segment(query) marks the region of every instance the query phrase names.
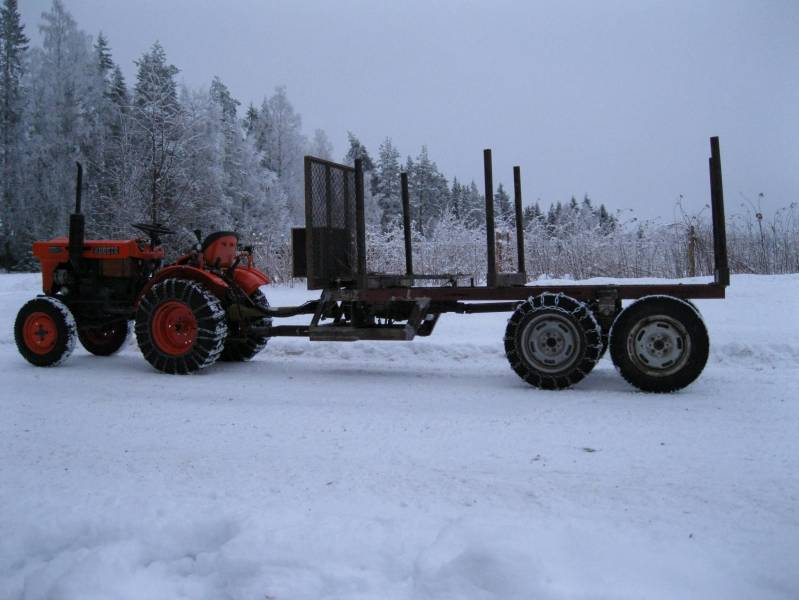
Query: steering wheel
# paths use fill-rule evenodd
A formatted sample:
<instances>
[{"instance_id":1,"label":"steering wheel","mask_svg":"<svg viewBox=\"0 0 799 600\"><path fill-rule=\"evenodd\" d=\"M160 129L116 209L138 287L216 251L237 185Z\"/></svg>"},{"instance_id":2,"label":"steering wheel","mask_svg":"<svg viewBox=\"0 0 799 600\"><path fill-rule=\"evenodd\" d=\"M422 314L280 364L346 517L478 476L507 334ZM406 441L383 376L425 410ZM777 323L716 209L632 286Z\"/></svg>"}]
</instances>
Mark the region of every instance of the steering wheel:
<instances>
[{"instance_id":1,"label":"steering wheel","mask_svg":"<svg viewBox=\"0 0 799 600\"><path fill-rule=\"evenodd\" d=\"M136 223L131 225L151 237L155 236L176 234L176 232L158 223Z\"/></svg>"},{"instance_id":2,"label":"steering wheel","mask_svg":"<svg viewBox=\"0 0 799 600\"><path fill-rule=\"evenodd\" d=\"M176 232L158 223L136 223L131 225L137 229L138 229L150 237L151 243L154 246L160 245L160 235L171 235L176 234Z\"/></svg>"}]
</instances>

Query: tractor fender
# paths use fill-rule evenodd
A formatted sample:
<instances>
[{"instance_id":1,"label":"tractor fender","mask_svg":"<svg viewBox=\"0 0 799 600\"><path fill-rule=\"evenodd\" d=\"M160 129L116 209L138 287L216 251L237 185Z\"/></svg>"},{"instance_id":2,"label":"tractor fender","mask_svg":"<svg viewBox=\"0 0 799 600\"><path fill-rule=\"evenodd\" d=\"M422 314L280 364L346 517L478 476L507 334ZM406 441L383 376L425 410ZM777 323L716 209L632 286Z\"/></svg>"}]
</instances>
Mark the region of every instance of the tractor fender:
<instances>
[{"instance_id":1,"label":"tractor fender","mask_svg":"<svg viewBox=\"0 0 799 600\"><path fill-rule=\"evenodd\" d=\"M140 299L156 284L170 278L176 278L194 281L203 285L215 296L221 300L224 299L229 286L222 278L205 270L187 265L171 265L157 271L142 289L137 299L136 306Z\"/></svg>"},{"instance_id":2,"label":"tractor fender","mask_svg":"<svg viewBox=\"0 0 799 600\"><path fill-rule=\"evenodd\" d=\"M260 286L271 283L268 276L256 268L248 266L239 266L234 271L233 278L236 283L244 292L247 296L251 296Z\"/></svg>"}]
</instances>

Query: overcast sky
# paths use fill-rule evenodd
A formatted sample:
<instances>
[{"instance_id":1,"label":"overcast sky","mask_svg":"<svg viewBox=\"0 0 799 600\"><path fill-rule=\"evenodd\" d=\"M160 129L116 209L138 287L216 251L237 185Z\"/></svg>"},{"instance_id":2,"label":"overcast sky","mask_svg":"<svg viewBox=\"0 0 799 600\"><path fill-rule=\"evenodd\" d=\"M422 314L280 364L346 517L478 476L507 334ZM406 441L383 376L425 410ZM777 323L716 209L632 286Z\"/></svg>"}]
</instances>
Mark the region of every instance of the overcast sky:
<instances>
[{"instance_id":1,"label":"overcast sky","mask_svg":"<svg viewBox=\"0 0 799 600\"><path fill-rule=\"evenodd\" d=\"M256 102L284 83L308 133L323 127L334 144L337 159L346 151L346 130L356 133L375 157L380 141L390 135L403 156L416 155L423 143L446 176L482 182L482 148L493 147L495 183L512 184L512 165L521 164L525 202L566 200L586 194L612 208L635 208L641 215L671 217L680 193L691 211L697 211L709 200L707 168L708 136L720 135L727 203L731 210L763 193L768 211L799 199L799 0L539 2L525 1L442 2L398 0L393 2L220 0L64 0L81 28L94 35L102 29L130 83L136 71L133 62L157 39L190 87L207 86L214 75L219 75L243 103ZM28 33L38 43L38 19L50 0L19 0Z\"/></svg>"}]
</instances>

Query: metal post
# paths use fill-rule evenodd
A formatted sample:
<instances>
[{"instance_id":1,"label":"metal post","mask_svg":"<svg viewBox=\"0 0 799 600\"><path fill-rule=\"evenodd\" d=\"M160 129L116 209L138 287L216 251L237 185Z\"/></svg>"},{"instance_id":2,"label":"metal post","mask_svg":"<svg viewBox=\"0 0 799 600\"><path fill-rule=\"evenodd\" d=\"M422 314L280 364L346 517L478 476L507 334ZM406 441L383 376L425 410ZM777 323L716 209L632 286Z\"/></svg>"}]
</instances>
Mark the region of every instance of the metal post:
<instances>
[{"instance_id":1,"label":"metal post","mask_svg":"<svg viewBox=\"0 0 799 600\"><path fill-rule=\"evenodd\" d=\"M719 138L715 136L710 138L711 154L709 161L713 231L715 273L714 274L715 282L720 285L729 286L729 270L727 253L726 232L721 164Z\"/></svg>"},{"instance_id":2,"label":"metal post","mask_svg":"<svg viewBox=\"0 0 799 600\"><path fill-rule=\"evenodd\" d=\"M77 172L75 194L75 214L81 214L81 204L82 186L82 182L83 168L81 162L76 163L77 168Z\"/></svg>"},{"instance_id":3,"label":"metal post","mask_svg":"<svg viewBox=\"0 0 799 600\"><path fill-rule=\"evenodd\" d=\"M520 166L513 166L514 182L514 191L515 213L517 244L517 259L518 271L526 274L524 240L524 227L522 206Z\"/></svg>"},{"instance_id":4,"label":"metal post","mask_svg":"<svg viewBox=\"0 0 799 600\"><path fill-rule=\"evenodd\" d=\"M363 288L366 287L366 258L365 235L364 183L363 165L361 159L354 160L355 171L356 237L358 286Z\"/></svg>"},{"instance_id":5,"label":"metal post","mask_svg":"<svg viewBox=\"0 0 799 600\"><path fill-rule=\"evenodd\" d=\"M487 285L490 287L496 287L495 225L494 220L493 188L492 171L492 158L490 149L484 149L484 156L485 197L486 211L487 266Z\"/></svg>"},{"instance_id":6,"label":"metal post","mask_svg":"<svg viewBox=\"0 0 799 600\"><path fill-rule=\"evenodd\" d=\"M305 209L305 243L306 265L306 285L309 289L313 289L317 267L314 263L313 245L312 244L313 237L312 188L312 164L310 156L304 156L304 175L305 179L304 183Z\"/></svg>"},{"instance_id":7,"label":"metal post","mask_svg":"<svg viewBox=\"0 0 799 600\"><path fill-rule=\"evenodd\" d=\"M69 220L68 254L74 270L77 272L80 266L80 259L82 255L85 237L85 218L81 211L82 177L83 171L81 163L77 163L77 176L75 194L75 212L70 215Z\"/></svg>"},{"instance_id":8,"label":"metal post","mask_svg":"<svg viewBox=\"0 0 799 600\"><path fill-rule=\"evenodd\" d=\"M401 190L405 249L406 275L413 276L412 238L408 182L408 174L402 171L401 176Z\"/></svg>"},{"instance_id":9,"label":"metal post","mask_svg":"<svg viewBox=\"0 0 799 600\"><path fill-rule=\"evenodd\" d=\"M325 165L325 218L322 257L322 261L324 265L324 275L325 285L329 285L329 282L339 276L338 271L341 269L336 269L336 265L333 260L334 254L334 241L332 231L332 207L333 203L332 188L332 174L330 165Z\"/></svg>"}]
</instances>

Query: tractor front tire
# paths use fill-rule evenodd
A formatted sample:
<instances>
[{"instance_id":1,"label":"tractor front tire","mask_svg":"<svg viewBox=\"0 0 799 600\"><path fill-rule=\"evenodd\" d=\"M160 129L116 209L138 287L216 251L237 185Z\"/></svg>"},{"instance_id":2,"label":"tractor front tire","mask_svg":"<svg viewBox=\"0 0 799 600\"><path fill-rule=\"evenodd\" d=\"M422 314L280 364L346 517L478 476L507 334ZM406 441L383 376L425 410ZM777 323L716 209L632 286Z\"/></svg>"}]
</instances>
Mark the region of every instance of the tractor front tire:
<instances>
[{"instance_id":1,"label":"tractor front tire","mask_svg":"<svg viewBox=\"0 0 799 600\"><path fill-rule=\"evenodd\" d=\"M680 299L668 296L649 296L638 300L623 310L615 321L611 330L610 349L612 361L624 379L642 391L658 393L668 393L684 388L695 380L701 373L709 356L709 337L704 323L695 307Z\"/></svg>"},{"instance_id":2,"label":"tractor front tire","mask_svg":"<svg viewBox=\"0 0 799 600\"><path fill-rule=\"evenodd\" d=\"M128 320L122 320L95 327L79 327L77 333L79 341L87 351L97 356L110 356L118 352L129 338L130 329Z\"/></svg>"},{"instance_id":3,"label":"tractor front tire","mask_svg":"<svg viewBox=\"0 0 799 600\"><path fill-rule=\"evenodd\" d=\"M171 278L158 283L148 290L140 300L136 316L135 331L139 347L146 360L155 368L168 374L185 374L195 372L212 365L219 357L223 349L227 328L225 312L220 301L200 284L194 281Z\"/></svg>"},{"instance_id":4,"label":"tractor front tire","mask_svg":"<svg viewBox=\"0 0 799 600\"><path fill-rule=\"evenodd\" d=\"M583 379L593 368L599 359L602 349L602 331L589 307L584 303L565 295L545 292L520 304L509 319L504 340L506 355L514 371L529 384L542 389L555 390L568 388Z\"/></svg>"},{"instance_id":5,"label":"tractor front tire","mask_svg":"<svg viewBox=\"0 0 799 600\"><path fill-rule=\"evenodd\" d=\"M16 318L14 330L16 344L20 353L27 361L36 366L49 367L57 366L64 362L74 350L76 334L76 323L68 307L55 297L42 296L27 302L20 310Z\"/></svg>"},{"instance_id":6,"label":"tractor front tire","mask_svg":"<svg viewBox=\"0 0 799 600\"><path fill-rule=\"evenodd\" d=\"M225 342L223 351L220 357L220 361L231 362L239 362L248 361L264 349L270 338L253 334L248 332L242 337L237 338L232 336L231 328L229 324L228 336ZM256 290L250 297L254 304L259 307L264 309L269 308L268 300L260 290ZM252 323L254 326L263 327L270 326L273 321L269 318L264 317L256 320Z\"/></svg>"}]
</instances>

